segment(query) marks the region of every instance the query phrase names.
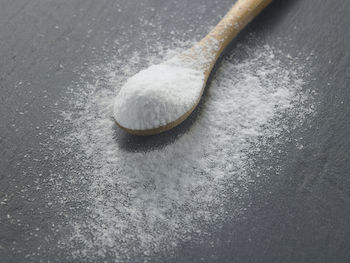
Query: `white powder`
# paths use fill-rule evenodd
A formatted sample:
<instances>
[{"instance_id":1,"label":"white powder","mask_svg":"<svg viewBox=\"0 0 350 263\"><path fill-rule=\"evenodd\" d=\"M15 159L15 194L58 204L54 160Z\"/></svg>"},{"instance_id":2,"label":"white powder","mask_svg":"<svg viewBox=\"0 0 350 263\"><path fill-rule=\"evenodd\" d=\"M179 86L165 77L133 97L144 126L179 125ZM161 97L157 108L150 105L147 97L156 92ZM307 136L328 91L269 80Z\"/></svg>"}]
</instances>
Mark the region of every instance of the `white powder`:
<instances>
[{"instance_id":1,"label":"white powder","mask_svg":"<svg viewBox=\"0 0 350 263\"><path fill-rule=\"evenodd\" d=\"M142 130L156 128L163 126L176 120L190 110L197 102L200 97L204 82L204 73L187 66L179 60L171 60L158 65L154 65L144 70L127 80L126 84L122 87L114 103L114 117L119 124L126 128L136 130Z\"/></svg>"},{"instance_id":2,"label":"white powder","mask_svg":"<svg viewBox=\"0 0 350 263\"><path fill-rule=\"evenodd\" d=\"M120 262L150 261L154 254L170 253L178 244L196 235L203 239L205 225L212 229L229 218L235 217L249 207L244 198L250 182L254 181L254 174L249 173L249 154L259 150L259 144L268 139L274 141L287 130L292 129L282 120L295 118L300 125L312 105L302 90L304 84L303 67L290 59L288 65L277 59L286 57L268 46L260 48L250 49L239 47L240 52L251 54L244 59L235 59L235 54L222 62L210 85L199 115L187 133L180 136L171 144L146 152L132 152L123 148L113 117L113 102L116 94L115 87L121 87L138 69L140 58L137 54L130 59L113 59L113 63L92 69L96 77L87 83L83 81L81 87L73 93L71 108L63 113L68 126L73 126L63 138L68 155L77 166L76 170L71 170L66 177L58 175L67 184L58 183L55 198L62 195L62 203L67 204L69 211L74 210L78 211L74 217L67 217L73 230L68 240L62 239L61 246L68 246L78 261L96 262L108 258ZM159 66L152 66L149 70L141 72L139 77L150 72L157 71ZM149 127L145 123L129 122L136 127ZM155 77L167 79L177 76L165 76L169 70L165 70L165 75ZM149 56L147 62L153 64L155 59ZM136 76L132 81L141 84ZM70 151L74 147L74 159ZM129 82L123 89L134 84ZM177 72L183 77L182 69ZM229 214L225 207L231 207ZM175 101L167 101L171 106ZM226 206L227 198L231 203ZM185 109L179 108L179 114ZM173 99L176 95L166 97Z\"/></svg>"}]
</instances>

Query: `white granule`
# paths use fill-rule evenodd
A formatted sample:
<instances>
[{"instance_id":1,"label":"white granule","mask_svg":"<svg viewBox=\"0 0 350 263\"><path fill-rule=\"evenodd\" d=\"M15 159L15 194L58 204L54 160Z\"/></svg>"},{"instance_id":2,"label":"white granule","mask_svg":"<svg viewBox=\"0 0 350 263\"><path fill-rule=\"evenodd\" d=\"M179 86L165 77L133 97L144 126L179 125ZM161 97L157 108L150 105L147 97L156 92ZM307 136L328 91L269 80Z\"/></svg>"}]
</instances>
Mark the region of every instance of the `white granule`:
<instances>
[{"instance_id":1,"label":"white granule","mask_svg":"<svg viewBox=\"0 0 350 263\"><path fill-rule=\"evenodd\" d=\"M77 261L94 262L110 261L121 262L145 262L157 254L171 254L177 245L195 236L205 241L206 230L212 229L244 212L249 206L245 199L249 185L255 178L254 172L249 170L250 154L258 151L265 140L272 148L278 137L292 129L284 120L297 119L296 125L301 124L312 106L303 90L305 82L304 66L291 59L284 61L284 54L268 46L249 48L239 46L240 53L249 55L242 59L235 58L235 54L221 63L210 84L197 118L188 131L178 136L172 143L147 151L130 151L122 143L121 134L113 119L113 105L116 92L115 87L120 87L140 69L140 54L124 59L114 59L112 64L93 68L95 78L74 91L70 108L63 113L67 127L71 127L63 138L66 149L66 154L77 167L66 174L57 176L60 180L56 187L63 204L67 204L66 210L75 212L74 216L67 216L69 226L61 225L61 232L70 234L68 238L62 238L60 246L68 247ZM162 80L178 78L165 69L163 74L154 76ZM163 94L169 99L166 103L173 107L175 95ZM158 71L157 66L141 73L139 77L144 79L142 75ZM143 123L131 122L132 127L151 127ZM144 63L156 64L151 56ZM137 76L130 80L142 86ZM127 83L123 89L135 85ZM182 68L177 71L183 77Z\"/></svg>"},{"instance_id":2,"label":"white granule","mask_svg":"<svg viewBox=\"0 0 350 263\"><path fill-rule=\"evenodd\" d=\"M192 108L197 102L200 97L204 82L204 73L200 71L187 66L179 60L172 60L157 65L153 65L131 77L121 89L114 102L114 118L120 125L126 128L136 130L142 130L156 128L170 123L178 119Z\"/></svg>"}]
</instances>

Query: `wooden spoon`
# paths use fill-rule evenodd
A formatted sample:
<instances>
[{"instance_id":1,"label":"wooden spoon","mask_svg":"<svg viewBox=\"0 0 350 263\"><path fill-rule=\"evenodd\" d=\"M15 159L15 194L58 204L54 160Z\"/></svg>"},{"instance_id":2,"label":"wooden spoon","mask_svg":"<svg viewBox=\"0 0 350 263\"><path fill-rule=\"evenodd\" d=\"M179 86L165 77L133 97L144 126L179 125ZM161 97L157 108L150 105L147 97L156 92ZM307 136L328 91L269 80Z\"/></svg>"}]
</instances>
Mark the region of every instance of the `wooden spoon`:
<instances>
[{"instance_id":1,"label":"wooden spoon","mask_svg":"<svg viewBox=\"0 0 350 263\"><path fill-rule=\"evenodd\" d=\"M130 129L122 126L116 121L120 128L131 134L143 136L157 134L168 130L178 125L186 119L191 114L198 104L203 93L207 80L219 56L227 46L240 31L256 16L267 6L273 1L271 0L238 0L231 9L209 34L181 55L184 60L188 59L195 63L192 63L204 73L204 80L201 92L194 104L188 111L177 119L165 125L151 129L139 130Z\"/></svg>"}]
</instances>

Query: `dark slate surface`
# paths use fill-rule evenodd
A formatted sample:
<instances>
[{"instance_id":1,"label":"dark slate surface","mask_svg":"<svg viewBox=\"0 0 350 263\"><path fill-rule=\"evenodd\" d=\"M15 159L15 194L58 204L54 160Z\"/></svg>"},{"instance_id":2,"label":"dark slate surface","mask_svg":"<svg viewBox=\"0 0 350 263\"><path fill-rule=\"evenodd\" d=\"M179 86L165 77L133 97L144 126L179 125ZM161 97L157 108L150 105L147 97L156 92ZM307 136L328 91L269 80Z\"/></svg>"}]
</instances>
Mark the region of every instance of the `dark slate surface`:
<instances>
[{"instance_id":1,"label":"dark slate surface","mask_svg":"<svg viewBox=\"0 0 350 263\"><path fill-rule=\"evenodd\" d=\"M269 175L251 189L251 207L239 221L227 222L224 227L212 234L211 244L197 240L181 244L174 256L158 255L154 261L158 262L350 262L350 48L350 1L346 0L281 0L275 2L239 36L230 48L234 48L237 43L247 44L249 33L253 32L261 36L268 43L279 45L281 39L289 39L284 43L292 55L302 50L307 53L314 51L310 89L316 90L317 113L315 117L288 136L301 139L305 146L300 152L292 142L281 146L283 154L274 153L256 158L256 166ZM0 7L0 191L0 203L6 198L6 204L0 204L0 262L71 262L68 251L57 251L54 247L60 235L51 235L51 225L57 220L55 212L50 209L41 198L48 189L34 189L37 171L49 171L55 166L44 162L33 162L33 158L26 158L25 154L40 158L42 154L40 142L51 135L49 130L38 137L34 127L48 125L55 116L55 108L49 105L66 95L65 88L77 78L73 70L85 63L99 63L116 52L114 41L127 25L136 25L136 17L156 18L164 27L183 31L190 26L201 34L196 8L197 4L207 6L205 15L213 17L212 9L223 15L232 3L227 0L215 2L209 0L173 1L146 0L141 6L136 0L100 1L73 0L69 1L27 0L0 0ZM162 144L174 139L173 132L158 138L152 138L145 142L136 138L127 138L131 143L131 150L138 150L139 144L146 148L158 141ZM135 28L135 34L128 36L128 41L135 41L135 46L143 44L138 38L139 29ZM276 164L282 168L278 175L266 169ZM178 20L169 16L174 10L184 19ZM185 132L189 124L185 124L174 133ZM35 224L41 227L37 234L30 231ZM123 6L123 12L116 16L118 7ZM90 36L85 33L91 28L95 31ZM44 252L36 253L39 244ZM155 7L153 11L142 6Z\"/></svg>"}]
</instances>

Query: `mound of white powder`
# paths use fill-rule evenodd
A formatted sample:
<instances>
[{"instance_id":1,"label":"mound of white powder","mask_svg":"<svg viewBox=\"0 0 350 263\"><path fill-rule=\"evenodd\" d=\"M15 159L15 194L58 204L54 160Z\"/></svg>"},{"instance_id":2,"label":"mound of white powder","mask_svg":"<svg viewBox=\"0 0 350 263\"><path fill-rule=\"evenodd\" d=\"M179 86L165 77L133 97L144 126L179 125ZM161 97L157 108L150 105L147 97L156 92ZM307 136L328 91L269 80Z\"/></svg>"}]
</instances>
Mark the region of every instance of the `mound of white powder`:
<instances>
[{"instance_id":1,"label":"mound of white powder","mask_svg":"<svg viewBox=\"0 0 350 263\"><path fill-rule=\"evenodd\" d=\"M250 206L244 200L249 184L255 180L255 174L249 170L250 154L257 151L263 142L276 142L279 136L301 124L312 106L303 90L305 82L304 66L275 49L268 46L253 49L240 46L239 51L250 56L238 59L236 53L222 62L209 87L199 115L187 133L183 134L172 143L154 150L138 152L129 151L121 146L116 124L113 119L113 106L118 87L122 87L122 97L143 92L143 88L153 84L150 98L162 99L165 95L168 101L161 106L164 111L175 105L187 105L192 99L176 102L177 95L175 90L164 91L163 86L159 86L159 94L152 93L159 83L192 73L189 82L197 78L196 83L202 77L185 69L176 69L179 76L169 75L169 68L159 69L160 66L154 66L130 79L143 65L160 63L150 56L140 65L140 57L137 53L131 58L119 59L115 58L111 64L92 68L95 78L89 81L82 81L80 87L72 93L71 107L62 113L69 128L62 139L67 150L65 154L77 168L70 170L64 175L58 174L57 192L52 199L57 200L57 196L62 196L63 210L77 211L75 215L66 216L69 224L60 227L70 233L68 237L63 237L60 246L72 250L76 261L97 262L107 259L122 262L151 261L155 254L170 254L178 245L196 235L202 240L208 240L203 225L212 229L242 213ZM145 124L123 119L122 124L131 124L133 128L152 127ZM288 118L297 120L295 127L289 127L285 122ZM194 97L198 93L199 86L189 90ZM180 106L177 113L181 114L186 109ZM139 119L140 112L136 112L133 118ZM146 86L141 82L145 79L150 81ZM138 87L133 91L127 91L131 87ZM165 54L158 54L154 57L160 57ZM153 78L159 82L151 83ZM147 75L157 72L155 76ZM230 207L229 213L225 207ZM157 74L162 70L164 74Z\"/></svg>"},{"instance_id":2,"label":"mound of white powder","mask_svg":"<svg viewBox=\"0 0 350 263\"><path fill-rule=\"evenodd\" d=\"M204 82L204 73L187 66L179 60L176 61L172 60L161 64L153 65L131 77L121 89L114 102L114 118L120 125L126 128L136 130L142 130L156 128L171 123L179 118L191 109L197 102L200 97Z\"/></svg>"}]
</instances>

